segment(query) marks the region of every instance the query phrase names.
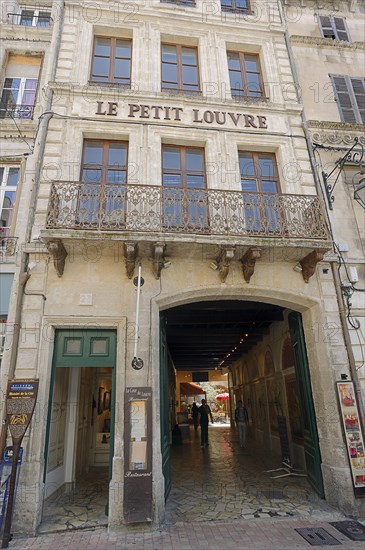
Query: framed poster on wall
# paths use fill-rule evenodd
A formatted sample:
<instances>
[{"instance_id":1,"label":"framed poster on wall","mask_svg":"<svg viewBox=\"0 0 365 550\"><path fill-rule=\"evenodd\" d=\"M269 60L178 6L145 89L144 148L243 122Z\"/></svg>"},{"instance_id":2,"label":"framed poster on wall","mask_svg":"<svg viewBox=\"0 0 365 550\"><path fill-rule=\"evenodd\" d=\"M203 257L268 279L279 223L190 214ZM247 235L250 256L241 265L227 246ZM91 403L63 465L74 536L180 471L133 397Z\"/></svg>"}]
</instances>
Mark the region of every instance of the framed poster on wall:
<instances>
[{"instance_id":1,"label":"framed poster on wall","mask_svg":"<svg viewBox=\"0 0 365 550\"><path fill-rule=\"evenodd\" d=\"M359 418L358 408L356 400L353 382L337 382L337 387L342 421L348 453L354 488L355 496L361 497L365 497L365 460L364 441Z\"/></svg>"}]
</instances>

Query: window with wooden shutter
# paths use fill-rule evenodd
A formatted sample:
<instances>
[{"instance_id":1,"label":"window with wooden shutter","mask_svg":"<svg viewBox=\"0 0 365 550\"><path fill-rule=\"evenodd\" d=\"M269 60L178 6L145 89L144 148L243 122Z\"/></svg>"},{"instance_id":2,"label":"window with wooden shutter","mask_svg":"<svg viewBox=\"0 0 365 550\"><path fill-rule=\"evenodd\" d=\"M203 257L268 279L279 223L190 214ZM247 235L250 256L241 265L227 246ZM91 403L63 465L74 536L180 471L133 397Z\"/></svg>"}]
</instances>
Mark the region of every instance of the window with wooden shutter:
<instances>
[{"instance_id":1,"label":"window with wooden shutter","mask_svg":"<svg viewBox=\"0 0 365 550\"><path fill-rule=\"evenodd\" d=\"M320 16L319 19L321 33L324 38L330 38L345 41L350 41L349 34L347 30L346 24L344 19L342 18L330 16Z\"/></svg>"},{"instance_id":2,"label":"window with wooden shutter","mask_svg":"<svg viewBox=\"0 0 365 550\"><path fill-rule=\"evenodd\" d=\"M342 122L355 123L365 123L365 79L346 76L338 76L330 75L332 80L338 106Z\"/></svg>"}]
</instances>

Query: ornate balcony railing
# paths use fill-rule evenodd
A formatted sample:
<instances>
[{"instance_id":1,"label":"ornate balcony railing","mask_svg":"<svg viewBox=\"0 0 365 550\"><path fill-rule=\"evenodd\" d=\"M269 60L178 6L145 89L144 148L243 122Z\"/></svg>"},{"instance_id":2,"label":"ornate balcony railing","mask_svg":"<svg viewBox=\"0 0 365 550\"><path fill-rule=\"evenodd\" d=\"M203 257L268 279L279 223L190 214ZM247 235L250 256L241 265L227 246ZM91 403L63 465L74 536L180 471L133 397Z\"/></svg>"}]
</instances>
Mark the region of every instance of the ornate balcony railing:
<instances>
[{"instance_id":1,"label":"ornate balcony railing","mask_svg":"<svg viewBox=\"0 0 365 550\"><path fill-rule=\"evenodd\" d=\"M46 223L48 229L68 229L160 233L198 234L202 235L279 237L305 239L328 239L328 234L318 196L252 193L209 189L196 189L128 184L124 185L86 183L57 181L52 184Z\"/></svg>"},{"instance_id":2,"label":"ornate balcony railing","mask_svg":"<svg viewBox=\"0 0 365 550\"><path fill-rule=\"evenodd\" d=\"M33 118L34 109L34 105L6 105L0 102L0 119L7 118L28 119L28 120Z\"/></svg>"}]
</instances>

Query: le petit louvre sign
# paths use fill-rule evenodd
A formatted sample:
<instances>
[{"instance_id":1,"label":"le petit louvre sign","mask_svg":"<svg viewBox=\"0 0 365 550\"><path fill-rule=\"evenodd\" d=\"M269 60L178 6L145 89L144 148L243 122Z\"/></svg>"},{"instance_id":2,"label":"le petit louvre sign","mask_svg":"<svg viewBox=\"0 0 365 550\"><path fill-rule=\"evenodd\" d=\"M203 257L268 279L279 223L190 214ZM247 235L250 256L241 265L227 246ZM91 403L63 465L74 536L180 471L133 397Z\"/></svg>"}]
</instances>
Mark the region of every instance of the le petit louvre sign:
<instances>
[{"instance_id":1,"label":"le petit louvre sign","mask_svg":"<svg viewBox=\"0 0 365 550\"><path fill-rule=\"evenodd\" d=\"M123 114L117 102L111 101L97 101L96 115L103 116L117 117L121 115L131 119L149 120L156 121L166 121L189 122L194 124L227 126L241 128L268 129L267 120L266 116L245 114L228 111L205 110L196 108L192 109L188 116L183 107L153 105L129 103L130 104L123 104ZM187 120L187 116L191 117ZM124 110L127 106L127 111Z\"/></svg>"}]
</instances>

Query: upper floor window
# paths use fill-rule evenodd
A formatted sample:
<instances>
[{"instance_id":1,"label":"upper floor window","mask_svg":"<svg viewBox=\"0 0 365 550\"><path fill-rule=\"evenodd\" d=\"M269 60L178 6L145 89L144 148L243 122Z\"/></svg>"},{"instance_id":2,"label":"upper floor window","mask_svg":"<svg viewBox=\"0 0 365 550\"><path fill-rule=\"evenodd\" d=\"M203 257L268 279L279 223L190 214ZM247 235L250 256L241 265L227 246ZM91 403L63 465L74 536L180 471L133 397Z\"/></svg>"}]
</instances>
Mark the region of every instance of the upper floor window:
<instances>
[{"instance_id":1,"label":"upper floor window","mask_svg":"<svg viewBox=\"0 0 365 550\"><path fill-rule=\"evenodd\" d=\"M221 7L222 11L239 12L246 12L250 11L250 1L248 0L221 0Z\"/></svg>"},{"instance_id":2,"label":"upper floor window","mask_svg":"<svg viewBox=\"0 0 365 550\"><path fill-rule=\"evenodd\" d=\"M326 38L330 38L345 41L350 41L349 35L346 27L345 20L342 18L330 16L320 16L319 18L320 28L322 36Z\"/></svg>"},{"instance_id":3,"label":"upper floor window","mask_svg":"<svg viewBox=\"0 0 365 550\"><path fill-rule=\"evenodd\" d=\"M185 93L200 93L197 47L188 47L180 45L162 44L162 90L181 91Z\"/></svg>"},{"instance_id":4,"label":"upper floor window","mask_svg":"<svg viewBox=\"0 0 365 550\"><path fill-rule=\"evenodd\" d=\"M13 221L15 204L16 194L20 171L19 167L11 166L0 166L0 196L1 214L0 239L9 236Z\"/></svg>"},{"instance_id":5,"label":"upper floor window","mask_svg":"<svg viewBox=\"0 0 365 550\"><path fill-rule=\"evenodd\" d=\"M97 140L85 140L81 170L81 185L78 200L78 224L94 226L101 223L113 227L123 224L125 219L125 185L127 181L128 143L121 141Z\"/></svg>"},{"instance_id":6,"label":"upper floor window","mask_svg":"<svg viewBox=\"0 0 365 550\"><path fill-rule=\"evenodd\" d=\"M49 27L51 22L51 16L50 12L42 10L36 9L22 9L20 13L16 14L8 14L8 17L12 17L12 23L18 25L24 26L41 27Z\"/></svg>"},{"instance_id":7,"label":"upper floor window","mask_svg":"<svg viewBox=\"0 0 365 550\"><path fill-rule=\"evenodd\" d=\"M239 152L239 163L241 179L241 185L242 191L250 193L279 193L279 182L277 166L274 154L253 152Z\"/></svg>"},{"instance_id":8,"label":"upper floor window","mask_svg":"<svg viewBox=\"0 0 365 550\"><path fill-rule=\"evenodd\" d=\"M258 55L229 51L227 54L231 91L232 97L255 98L263 97L264 93L260 64Z\"/></svg>"},{"instance_id":9,"label":"upper floor window","mask_svg":"<svg viewBox=\"0 0 365 550\"><path fill-rule=\"evenodd\" d=\"M193 8L196 4L196 1L194 0L160 0L162 4L163 3L169 3L181 6L186 6L190 7L193 6Z\"/></svg>"},{"instance_id":10,"label":"upper floor window","mask_svg":"<svg viewBox=\"0 0 365 550\"><path fill-rule=\"evenodd\" d=\"M365 79L347 76L338 76L330 75L333 85L342 122L355 123L365 123Z\"/></svg>"},{"instance_id":11,"label":"upper floor window","mask_svg":"<svg viewBox=\"0 0 365 550\"><path fill-rule=\"evenodd\" d=\"M41 58L37 57L31 57L15 54L10 54L8 60L5 72L5 76L0 103L0 118L11 117L32 119L36 98L38 80Z\"/></svg>"},{"instance_id":12,"label":"upper floor window","mask_svg":"<svg viewBox=\"0 0 365 550\"><path fill-rule=\"evenodd\" d=\"M92 67L90 80L93 82L99 82L112 83L118 85L130 86L131 82L131 63L132 41L124 39L101 37L95 37L94 44Z\"/></svg>"}]
</instances>

